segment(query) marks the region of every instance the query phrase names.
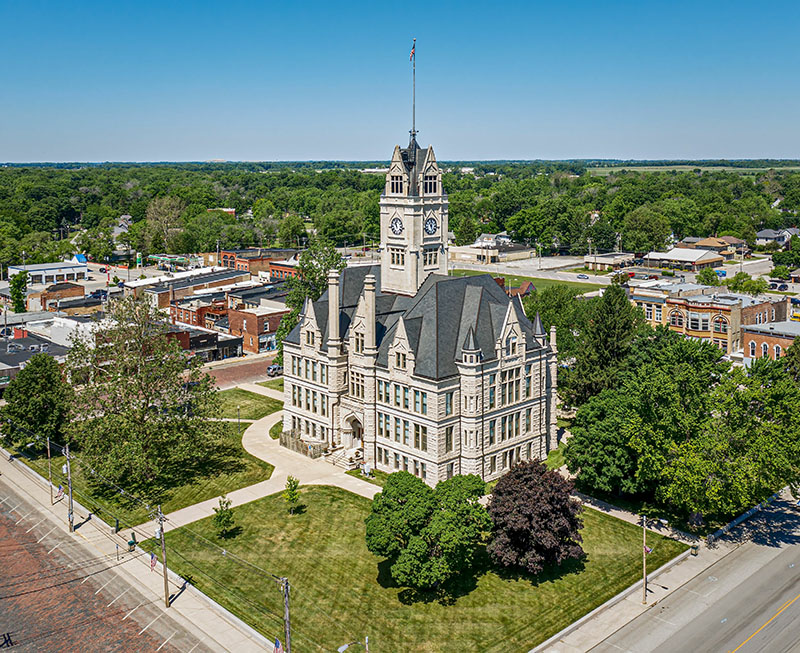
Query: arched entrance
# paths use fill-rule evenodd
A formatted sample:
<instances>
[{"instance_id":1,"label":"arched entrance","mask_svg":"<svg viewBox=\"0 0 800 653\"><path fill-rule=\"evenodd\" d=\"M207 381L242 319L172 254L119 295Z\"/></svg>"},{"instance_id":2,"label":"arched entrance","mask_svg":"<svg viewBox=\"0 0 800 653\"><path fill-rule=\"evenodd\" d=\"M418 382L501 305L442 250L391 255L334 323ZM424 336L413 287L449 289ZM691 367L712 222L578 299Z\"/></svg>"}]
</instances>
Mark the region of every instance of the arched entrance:
<instances>
[{"instance_id":1,"label":"arched entrance","mask_svg":"<svg viewBox=\"0 0 800 653\"><path fill-rule=\"evenodd\" d=\"M342 443L345 449L363 449L363 427L361 422L356 416L351 416L345 419L345 426L342 435Z\"/></svg>"}]
</instances>

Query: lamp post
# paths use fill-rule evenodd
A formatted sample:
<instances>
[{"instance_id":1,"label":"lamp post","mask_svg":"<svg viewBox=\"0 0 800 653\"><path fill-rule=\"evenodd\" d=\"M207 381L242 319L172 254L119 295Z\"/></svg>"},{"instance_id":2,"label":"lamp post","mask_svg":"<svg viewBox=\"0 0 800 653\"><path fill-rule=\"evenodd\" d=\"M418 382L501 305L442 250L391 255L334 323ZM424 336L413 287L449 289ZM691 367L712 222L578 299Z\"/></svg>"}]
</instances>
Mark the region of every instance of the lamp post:
<instances>
[{"instance_id":1,"label":"lamp post","mask_svg":"<svg viewBox=\"0 0 800 653\"><path fill-rule=\"evenodd\" d=\"M241 436L240 419L240 405L237 405L237 434Z\"/></svg>"}]
</instances>

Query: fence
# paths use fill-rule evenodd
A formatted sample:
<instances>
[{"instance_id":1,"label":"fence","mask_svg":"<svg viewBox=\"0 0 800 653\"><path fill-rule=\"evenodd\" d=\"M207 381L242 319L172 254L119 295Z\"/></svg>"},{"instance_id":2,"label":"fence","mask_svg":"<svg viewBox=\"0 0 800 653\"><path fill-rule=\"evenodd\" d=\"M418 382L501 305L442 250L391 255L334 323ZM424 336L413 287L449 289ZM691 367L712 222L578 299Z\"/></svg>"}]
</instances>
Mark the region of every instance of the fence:
<instances>
[{"instance_id":1,"label":"fence","mask_svg":"<svg viewBox=\"0 0 800 653\"><path fill-rule=\"evenodd\" d=\"M312 442L301 439L299 435L292 431L283 431L280 435L279 441L281 446L311 458L320 458L326 450L328 445L324 442Z\"/></svg>"}]
</instances>

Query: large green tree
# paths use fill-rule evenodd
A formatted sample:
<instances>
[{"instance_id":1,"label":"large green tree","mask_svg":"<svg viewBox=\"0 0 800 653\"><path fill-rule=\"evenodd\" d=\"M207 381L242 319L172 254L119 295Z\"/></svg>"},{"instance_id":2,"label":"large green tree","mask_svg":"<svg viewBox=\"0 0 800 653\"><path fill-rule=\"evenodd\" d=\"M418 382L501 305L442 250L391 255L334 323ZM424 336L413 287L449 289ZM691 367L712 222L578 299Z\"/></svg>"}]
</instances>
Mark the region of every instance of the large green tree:
<instances>
[{"instance_id":1,"label":"large green tree","mask_svg":"<svg viewBox=\"0 0 800 653\"><path fill-rule=\"evenodd\" d=\"M27 363L11 381L4 393L6 405L0 408L0 416L7 425L6 431L16 443L29 442L35 437L39 439L38 444L43 445L43 440L49 438L58 443L63 443L69 417L72 396L71 387L64 379L59 365L53 357L45 353L38 353L31 357Z\"/></svg>"},{"instance_id":2,"label":"large green tree","mask_svg":"<svg viewBox=\"0 0 800 653\"><path fill-rule=\"evenodd\" d=\"M576 352L575 364L570 369L566 377L566 386L562 393L572 405L579 405L608 388L615 387L618 380L618 373L625 358L629 353L634 336L644 323L641 310L629 301L623 288L615 283L606 288L601 299L594 304L584 329L581 343Z\"/></svg>"},{"instance_id":3,"label":"large green tree","mask_svg":"<svg viewBox=\"0 0 800 653\"><path fill-rule=\"evenodd\" d=\"M185 483L216 460L221 448L224 423L216 420L219 414L219 402L213 381L201 368L198 359L187 357L169 332L165 317L147 301L130 296L110 303L104 320L89 331L76 333L66 364L67 372L76 388L69 439L80 448L82 457L103 476L154 502L171 488Z\"/></svg>"},{"instance_id":4,"label":"large green tree","mask_svg":"<svg viewBox=\"0 0 800 653\"><path fill-rule=\"evenodd\" d=\"M389 476L382 492L374 497L372 510L366 521L366 543L370 551L391 560L391 575L396 582L410 587L427 589L441 584L469 568L490 526L488 514L480 502L485 486L482 480L474 475L457 476L441 482L433 490L421 480L407 472L397 472Z\"/></svg>"},{"instance_id":5,"label":"large green tree","mask_svg":"<svg viewBox=\"0 0 800 653\"><path fill-rule=\"evenodd\" d=\"M22 271L12 276L9 281L10 296L13 310L16 313L24 313L27 309L26 297L28 276L27 272Z\"/></svg>"}]
</instances>

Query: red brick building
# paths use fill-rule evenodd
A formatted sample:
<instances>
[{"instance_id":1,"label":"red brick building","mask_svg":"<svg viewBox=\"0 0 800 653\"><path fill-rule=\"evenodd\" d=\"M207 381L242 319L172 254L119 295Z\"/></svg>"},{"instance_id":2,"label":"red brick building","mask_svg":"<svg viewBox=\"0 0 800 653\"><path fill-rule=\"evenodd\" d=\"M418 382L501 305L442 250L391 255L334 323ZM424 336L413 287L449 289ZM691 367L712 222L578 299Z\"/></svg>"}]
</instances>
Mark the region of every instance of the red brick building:
<instances>
[{"instance_id":1,"label":"red brick building","mask_svg":"<svg viewBox=\"0 0 800 653\"><path fill-rule=\"evenodd\" d=\"M64 299L83 298L86 294L83 286L79 284L68 282L61 282L49 286L41 291L28 294L26 298L27 306L27 310L31 311L48 310L55 311L60 300Z\"/></svg>"},{"instance_id":2,"label":"red brick building","mask_svg":"<svg viewBox=\"0 0 800 653\"><path fill-rule=\"evenodd\" d=\"M785 355L786 349L793 344L795 338L800 336L800 322L788 320L781 322L743 326L742 333L743 352L745 365L751 364L752 360L759 358L769 358L773 360Z\"/></svg>"},{"instance_id":3,"label":"red brick building","mask_svg":"<svg viewBox=\"0 0 800 653\"><path fill-rule=\"evenodd\" d=\"M191 299L174 303L170 307L170 317L173 324L179 323L203 327L206 325L206 318L210 315L217 319L226 315L228 311L225 296L220 297Z\"/></svg>"},{"instance_id":4,"label":"red brick building","mask_svg":"<svg viewBox=\"0 0 800 653\"><path fill-rule=\"evenodd\" d=\"M270 279L274 281L288 279L299 275L298 264L296 257L293 257L287 260L271 261L269 268Z\"/></svg>"},{"instance_id":5,"label":"red brick building","mask_svg":"<svg viewBox=\"0 0 800 653\"><path fill-rule=\"evenodd\" d=\"M247 249L227 250L220 251L218 265L231 269L256 274L261 271L269 272L271 262L284 260L296 254L296 250L292 249L258 248L251 248Z\"/></svg>"},{"instance_id":6,"label":"red brick building","mask_svg":"<svg viewBox=\"0 0 800 653\"><path fill-rule=\"evenodd\" d=\"M245 352L252 353L258 353L276 348L275 335L282 317L290 311L285 305L264 300L259 307L240 310L232 309L228 310L229 334L242 337L242 347Z\"/></svg>"}]
</instances>

